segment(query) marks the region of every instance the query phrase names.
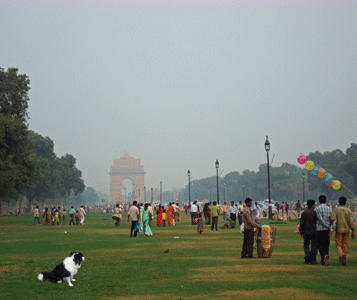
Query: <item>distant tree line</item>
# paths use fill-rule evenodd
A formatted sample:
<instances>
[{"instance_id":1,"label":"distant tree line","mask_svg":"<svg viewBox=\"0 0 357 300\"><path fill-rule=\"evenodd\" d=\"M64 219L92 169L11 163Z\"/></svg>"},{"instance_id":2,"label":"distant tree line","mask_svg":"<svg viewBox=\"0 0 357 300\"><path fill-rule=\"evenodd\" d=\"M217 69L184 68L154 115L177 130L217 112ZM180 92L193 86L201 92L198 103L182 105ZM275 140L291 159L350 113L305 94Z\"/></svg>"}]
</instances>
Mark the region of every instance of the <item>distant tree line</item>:
<instances>
[{"instance_id":1,"label":"distant tree line","mask_svg":"<svg viewBox=\"0 0 357 300\"><path fill-rule=\"evenodd\" d=\"M303 185L305 192L305 200L310 199L317 199L320 194L325 194L329 200L336 200L343 195L350 199L354 197L343 187L337 191L325 185L323 179L312 176L309 171L302 166L291 164L285 162L279 167L270 166L271 198L279 202L284 201L294 202L298 199L303 200ZM268 198L267 171L267 164L261 164L257 172L246 170L242 172L234 171L219 179L219 195L220 203L234 201L234 202L241 201L245 198L249 197L256 201L260 201ZM357 144L352 143L345 153L339 149L322 153L318 151L309 153L308 157L322 167L345 185L353 194L357 196ZM200 201L205 200L213 201L217 199L217 185L216 176L191 181L191 201L196 199ZM188 184L184 189L180 189L169 192L163 192L162 197L164 202L171 202L178 196L180 204L188 201Z\"/></svg>"},{"instance_id":2,"label":"distant tree line","mask_svg":"<svg viewBox=\"0 0 357 300\"><path fill-rule=\"evenodd\" d=\"M25 198L28 200L28 205L30 208L34 200L43 204L47 201L56 203L60 203L69 198L71 193L77 194L84 191L85 186L82 177L82 173L76 166L76 160L72 155L68 154L61 157L57 157L54 152L54 142L48 137L43 137L39 134L28 129L28 103L30 99L28 96L30 80L25 74L18 74L18 69L9 67L7 71L0 67L0 217L3 213L3 203L11 205L11 201L21 201L20 209L22 210Z\"/></svg>"}]
</instances>

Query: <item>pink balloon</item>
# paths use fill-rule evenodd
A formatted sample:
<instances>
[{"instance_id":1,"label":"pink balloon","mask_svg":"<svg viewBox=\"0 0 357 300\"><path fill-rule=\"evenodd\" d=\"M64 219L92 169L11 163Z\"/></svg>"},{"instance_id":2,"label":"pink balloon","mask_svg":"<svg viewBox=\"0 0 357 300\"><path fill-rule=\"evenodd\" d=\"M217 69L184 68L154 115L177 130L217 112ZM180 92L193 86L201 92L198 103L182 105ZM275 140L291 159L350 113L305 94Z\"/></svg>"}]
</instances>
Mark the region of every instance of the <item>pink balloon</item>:
<instances>
[{"instance_id":1,"label":"pink balloon","mask_svg":"<svg viewBox=\"0 0 357 300\"><path fill-rule=\"evenodd\" d=\"M325 182L326 186L331 187L332 187L332 182L328 183L329 182Z\"/></svg>"},{"instance_id":2,"label":"pink balloon","mask_svg":"<svg viewBox=\"0 0 357 300\"><path fill-rule=\"evenodd\" d=\"M299 164L305 164L306 160L307 160L305 156L304 155L300 155L297 160Z\"/></svg>"}]
</instances>

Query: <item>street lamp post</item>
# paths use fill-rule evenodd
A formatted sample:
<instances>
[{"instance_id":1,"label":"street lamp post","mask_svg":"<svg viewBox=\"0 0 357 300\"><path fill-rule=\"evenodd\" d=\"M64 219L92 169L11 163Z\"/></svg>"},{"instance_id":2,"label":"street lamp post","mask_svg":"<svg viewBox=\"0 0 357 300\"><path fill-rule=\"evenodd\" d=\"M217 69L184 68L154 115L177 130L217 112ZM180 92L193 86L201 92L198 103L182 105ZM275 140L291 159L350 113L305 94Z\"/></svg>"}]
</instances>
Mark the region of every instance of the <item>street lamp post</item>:
<instances>
[{"instance_id":1,"label":"street lamp post","mask_svg":"<svg viewBox=\"0 0 357 300\"><path fill-rule=\"evenodd\" d=\"M303 202L301 203L305 203L305 189L304 185L306 185L304 183L305 179L305 175L303 171Z\"/></svg>"},{"instance_id":2,"label":"street lamp post","mask_svg":"<svg viewBox=\"0 0 357 300\"><path fill-rule=\"evenodd\" d=\"M266 136L266 140L264 146L265 144L265 149L267 153L267 168L268 186L268 192L269 208L269 212L268 210L269 215L269 219L272 219L272 213L271 200L270 183L270 176L269 163L269 159L270 143L268 139L268 136Z\"/></svg>"},{"instance_id":3,"label":"street lamp post","mask_svg":"<svg viewBox=\"0 0 357 300\"><path fill-rule=\"evenodd\" d=\"M153 203L153 188L151 188L151 203Z\"/></svg>"},{"instance_id":4,"label":"street lamp post","mask_svg":"<svg viewBox=\"0 0 357 300\"><path fill-rule=\"evenodd\" d=\"M190 206L190 199L191 201L190 192L190 173L191 175L190 170L187 171L188 179L188 185L189 199L189 208Z\"/></svg>"},{"instance_id":5,"label":"street lamp post","mask_svg":"<svg viewBox=\"0 0 357 300\"><path fill-rule=\"evenodd\" d=\"M226 185L224 182L224 202L226 202Z\"/></svg>"},{"instance_id":6,"label":"street lamp post","mask_svg":"<svg viewBox=\"0 0 357 300\"><path fill-rule=\"evenodd\" d=\"M244 189L245 185L243 184L242 188L243 194L243 204L245 199L244 196Z\"/></svg>"},{"instance_id":7,"label":"street lamp post","mask_svg":"<svg viewBox=\"0 0 357 300\"><path fill-rule=\"evenodd\" d=\"M218 176L219 162L217 158L215 164L216 169L217 185L217 201L219 207L219 189L218 180Z\"/></svg>"},{"instance_id":8,"label":"street lamp post","mask_svg":"<svg viewBox=\"0 0 357 300\"><path fill-rule=\"evenodd\" d=\"M160 202L162 205L162 181L160 181Z\"/></svg>"}]
</instances>

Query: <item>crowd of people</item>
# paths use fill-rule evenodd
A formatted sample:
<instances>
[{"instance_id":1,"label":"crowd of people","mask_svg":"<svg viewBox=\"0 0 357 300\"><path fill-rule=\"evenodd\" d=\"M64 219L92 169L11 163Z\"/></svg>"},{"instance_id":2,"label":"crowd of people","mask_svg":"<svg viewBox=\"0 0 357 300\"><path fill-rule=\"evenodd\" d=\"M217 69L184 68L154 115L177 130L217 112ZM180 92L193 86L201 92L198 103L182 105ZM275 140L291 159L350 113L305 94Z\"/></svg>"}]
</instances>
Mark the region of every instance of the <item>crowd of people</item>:
<instances>
[{"instance_id":1,"label":"crowd of people","mask_svg":"<svg viewBox=\"0 0 357 300\"><path fill-rule=\"evenodd\" d=\"M62 210L60 206L53 206L50 210L46 206L43 212L44 225L54 225L52 226L66 225L67 217L67 212L65 208ZM86 213L85 209L83 204L76 210L72 205L70 210L69 208L68 214L70 218L69 225L84 225ZM40 210L38 205L34 210L34 218L33 225L37 224L42 225L40 221ZM73 222L75 218L76 222Z\"/></svg>"},{"instance_id":2,"label":"crowd of people","mask_svg":"<svg viewBox=\"0 0 357 300\"><path fill-rule=\"evenodd\" d=\"M335 228L335 241L340 265L346 265L346 261L348 242L351 233L351 239L355 237L354 229L355 225L351 210L346 207L346 197L339 197L339 206L333 211L331 206L326 205L326 196L322 195L318 198L320 204L317 208L315 200L309 200L303 204L298 200L293 207L300 218L300 222L297 231L303 239L304 259L306 264L317 264L317 254L320 253L322 265L329 265L329 254L330 238ZM190 205L186 204L183 208L186 214L190 213L190 225L197 225L197 232L201 235L204 231L203 223L210 226L211 231L218 230L218 219L221 214L224 225L220 228L235 228L239 224L241 233L244 233L241 258L253 258L253 253L255 236L261 228L258 222L262 215L262 211L257 202L253 203L252 199L246 198L244 202L240 201L236 204L233 200L228 206L226 202L220 206L216 202L206 203L201 208L196 200ZM153 204L134 201L128 208L128 222L131 222L130 237L136 237L140 232L145 236L152 236L151 224L156 216L156 227L175 226L180 220L180 206L176 203L170 203L167 207L161 204L154 207ZM43 213L44 225L66 225L67 216L71 217L68 225L84 225L86 213L84 205L76 208L72 206L68 212L60 207L45 208ZM113 219L116 220L115 226L119 227L123 206L117 204L113 209ZM40 211L38 205L34 210L34 218L33 225L40 224ZM275 204L277 208L286 213L289 209L289 204L284 202L280 205Z\"/></svg>"},{"instance_id":3,"label":"crowd of people","mask_svg":"<svg viewBox=\"0 0 357 300\"><path fill-rule=\"evenodd\" d=\"M351 210L346 207L346 197L339 197L339 206L333 212L330 207L326 205L326 196L322 195L318 198L320 204L317 208L315 200L307 200L307 209L302 212L299 227L299 232L304 241L305 263L308 264L317 264L316 259L318 251L319 251L321 258L321 264L327 266L329 263L329 253L330 237L335 226L335 243L340 265L346 265L346 260L349 236L351 231L351 238L355 239L354 227L355 229L355 223L353 219Z\"/></svg>"}]
</instances>

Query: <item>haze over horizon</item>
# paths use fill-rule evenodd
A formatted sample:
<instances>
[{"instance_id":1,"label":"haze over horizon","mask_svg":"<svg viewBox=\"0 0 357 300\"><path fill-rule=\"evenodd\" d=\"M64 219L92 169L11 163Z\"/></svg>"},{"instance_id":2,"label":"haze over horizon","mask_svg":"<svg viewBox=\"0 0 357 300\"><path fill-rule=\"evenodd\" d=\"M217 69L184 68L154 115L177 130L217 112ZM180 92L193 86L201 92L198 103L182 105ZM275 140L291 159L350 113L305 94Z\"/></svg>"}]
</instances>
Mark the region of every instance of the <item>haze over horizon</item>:
<instances>
[{"instance_id":1,"label":"haze over horizon","mask_svg":"<svg viewBox=\"0 0 357 300\"><path fill-rule=\"evenodd\" d=\"M206 1L165 1L159 0L119 1L75 0L70 2L35 0L0 1L0 67L17 67L20 74L27 74L31 82L30 101L30 129L53 140L57 157L71 153L76 159L86 185L108 194L110 182L109 172L114 160L127 154L140 159L145 169L145 184L147 188L158 188L161 180L164 190L186 187L187 183L187 170L190 169L192 180L215 176L215 160L219 159L222 176L234 171L257 170L259 165L266 163L265 136L268 135L271 145L270 158L275 155L273 166L278 166L285 162L297 164L296 160L300 153L340 149L345 152L351 143L356 143L357 80L357 1L247 1L212 0Z\"/></svg>"}]
</instances>

